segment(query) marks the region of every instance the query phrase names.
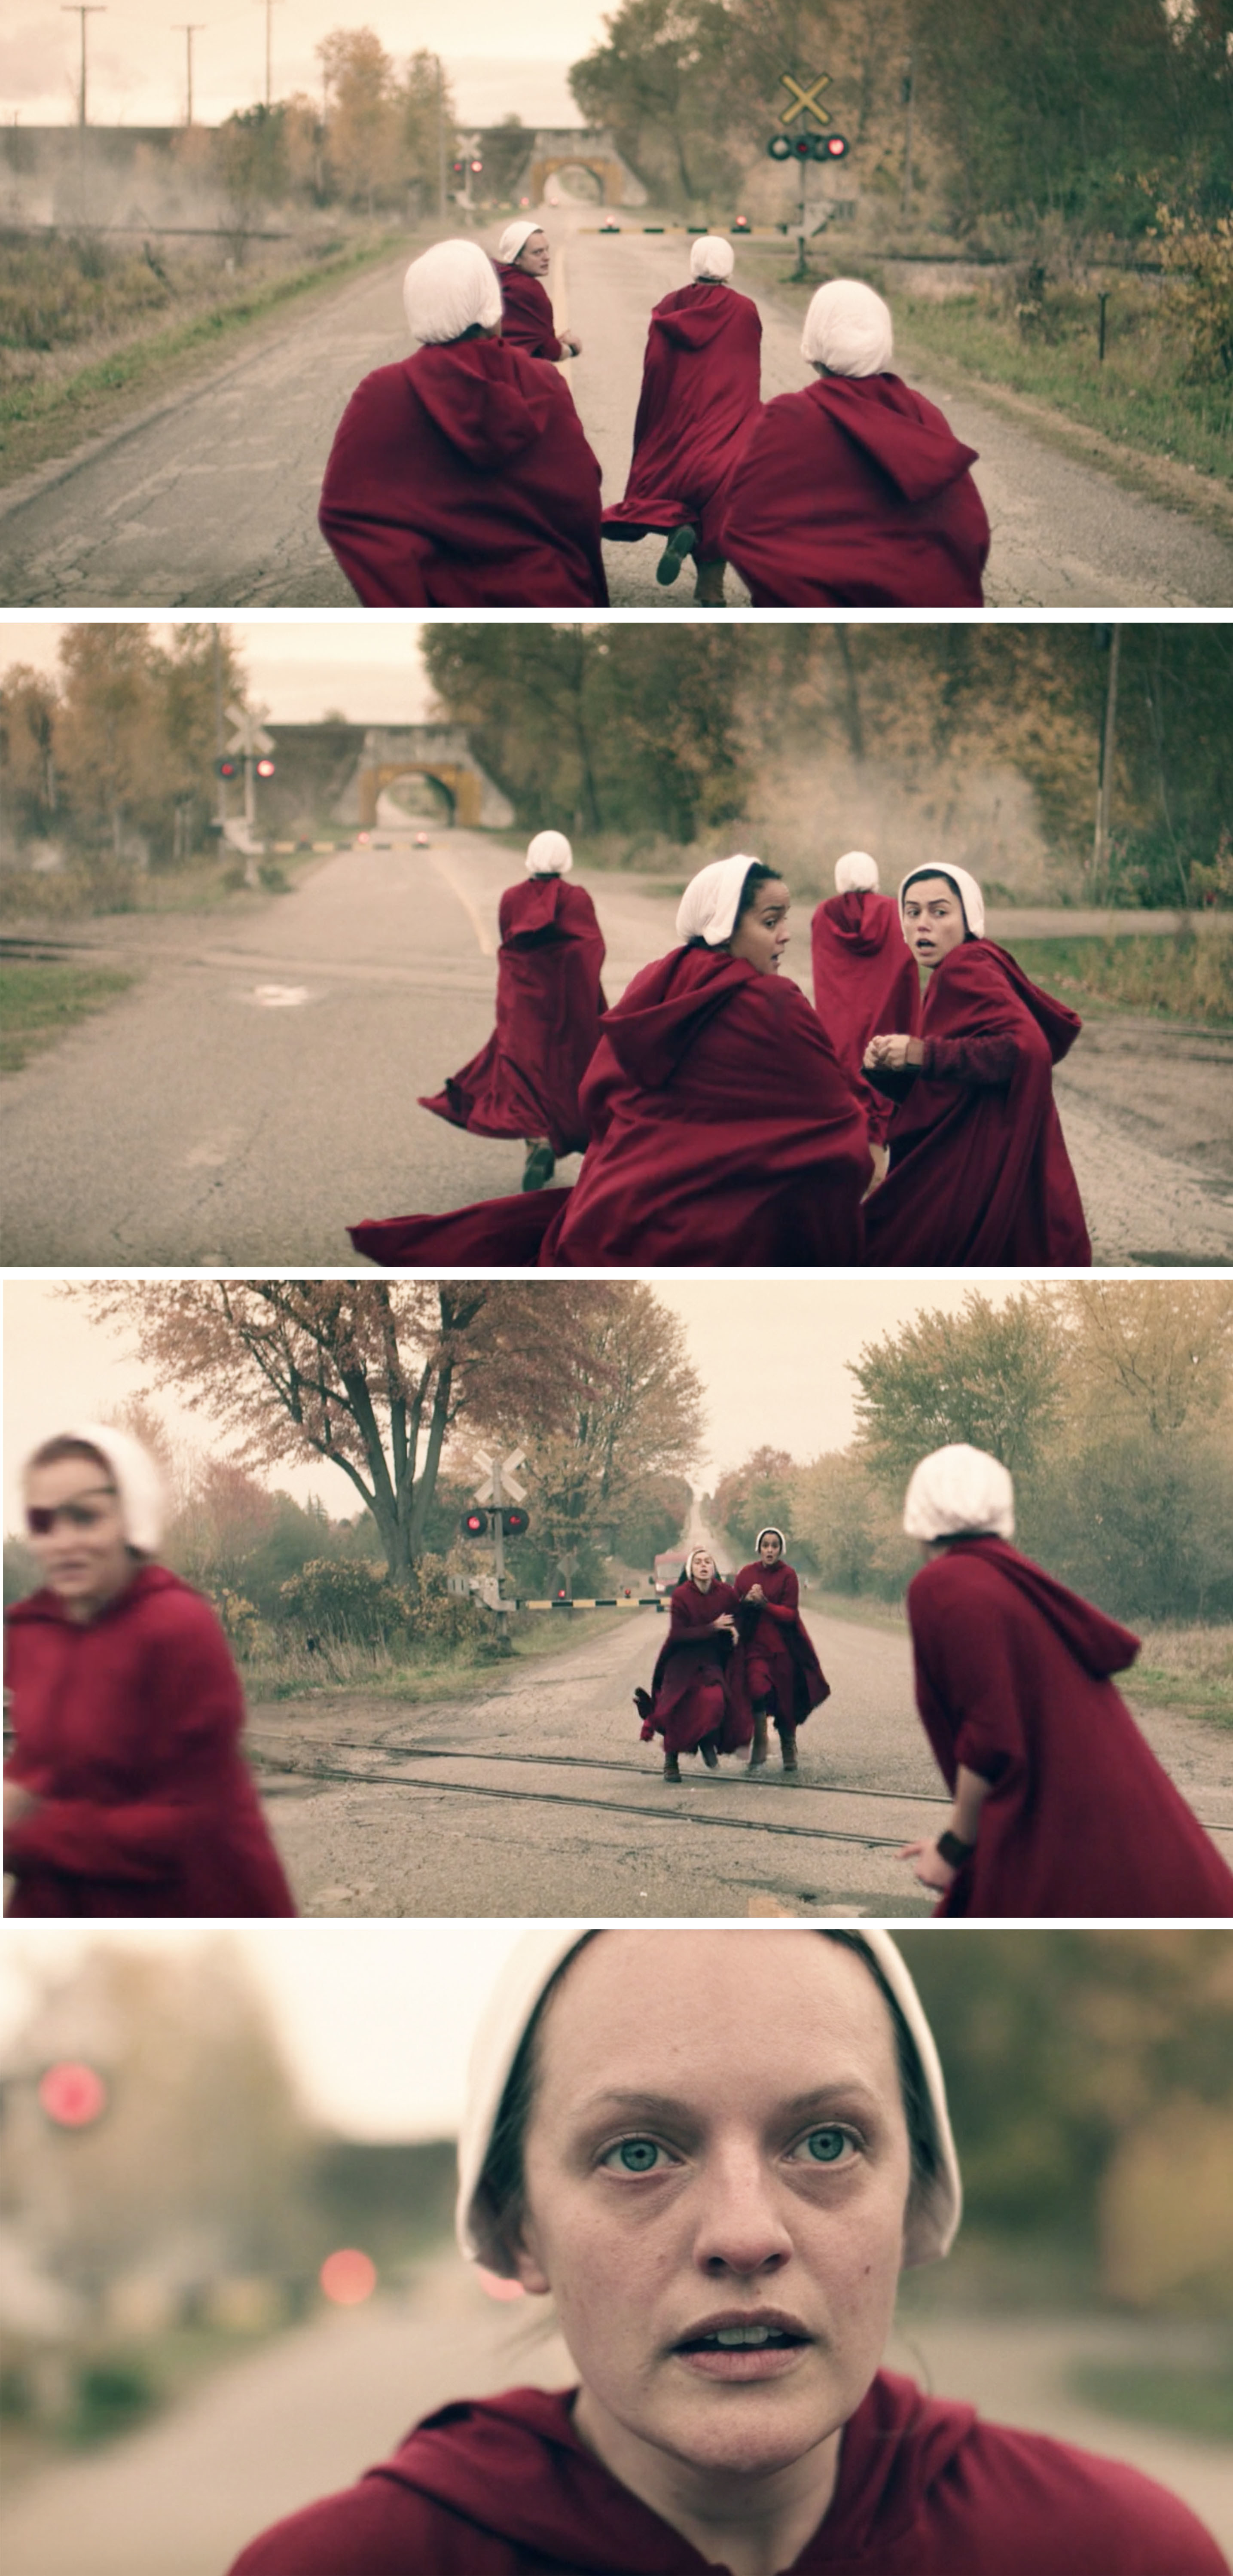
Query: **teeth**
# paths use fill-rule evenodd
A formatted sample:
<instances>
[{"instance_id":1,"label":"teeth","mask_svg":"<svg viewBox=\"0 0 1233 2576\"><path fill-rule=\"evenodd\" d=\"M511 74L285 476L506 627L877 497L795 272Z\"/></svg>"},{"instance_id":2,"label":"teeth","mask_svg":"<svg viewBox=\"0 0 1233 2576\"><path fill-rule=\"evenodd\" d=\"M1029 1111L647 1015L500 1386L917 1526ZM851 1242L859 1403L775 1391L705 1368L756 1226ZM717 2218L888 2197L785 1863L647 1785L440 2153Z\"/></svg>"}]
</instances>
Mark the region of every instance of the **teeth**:
<instances>
[{"instance_id":1,"label":"teeth","mask_svg":"<svg viewBox=\"0 0 1233 2576\"><path fill-rule=\"evenodd\" d=\"M761 2326L736 2326L716 2331L715 2340L723 2347L755 2346L764 2345L770 2341L774 2330Z\"/></svg>"}]
</instances>

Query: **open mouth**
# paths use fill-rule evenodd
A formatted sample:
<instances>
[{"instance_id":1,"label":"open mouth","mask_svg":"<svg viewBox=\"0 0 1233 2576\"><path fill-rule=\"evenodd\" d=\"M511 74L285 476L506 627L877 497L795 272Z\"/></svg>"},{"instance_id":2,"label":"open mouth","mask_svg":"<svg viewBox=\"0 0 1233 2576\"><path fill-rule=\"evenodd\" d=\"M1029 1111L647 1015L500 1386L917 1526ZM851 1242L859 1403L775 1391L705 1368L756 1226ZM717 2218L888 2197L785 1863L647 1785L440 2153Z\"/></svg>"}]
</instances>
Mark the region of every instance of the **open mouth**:
<instances>
[{"instance_id":1,"label":"open mouth","mask_svg":"<svg viewBox=\"0 0 1233 2576\"><path fill-rule=\"evenodd\" d=\"M676 2348L684 2352L778 2348L804 2345L809 2339L805 2335L778 2328L752 2325L719 2328L712 2333L687 2340Z\"/></svg>"}]
</instances>

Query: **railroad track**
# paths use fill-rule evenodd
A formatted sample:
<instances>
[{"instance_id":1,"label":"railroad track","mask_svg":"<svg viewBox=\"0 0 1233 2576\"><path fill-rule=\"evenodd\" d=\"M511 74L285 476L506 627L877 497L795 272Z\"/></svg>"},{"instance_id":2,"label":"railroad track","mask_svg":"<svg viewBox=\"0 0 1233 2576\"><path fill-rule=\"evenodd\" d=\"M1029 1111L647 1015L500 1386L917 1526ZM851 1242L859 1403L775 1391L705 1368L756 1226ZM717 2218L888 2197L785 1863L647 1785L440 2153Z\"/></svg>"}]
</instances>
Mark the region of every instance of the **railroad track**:
<instances>
[{"instance_id":1,"label":"railroad track","mask_svg":"<svg viewBox=\"0 0 1233 2576\"><path fill-rule=\"evenodd\" d=\"M770 1833L797 1839L898 1850L904 1837L794 1822L771 1816L726 1816L710 1808L667 1806L659 1808L629 1801L547 1789L447 1780L428 1771L422 1779L326 1762L273 1761L267 1756L266 1768L281 1775L356 1785L423 1790L510 1802L561 1806L711 1830ZM561 1767L630 1772L651 1783L658 1776L634 1763L572 1756L459 1752L448 1748L417 1747L409 1758ZM897 1802L918 1810L921 1805L950 1806L950 1800L907 1790L899 1792L818 1783L821 1794ZM1197 1819L1210 1834L1233 1836L1233 1825Z\"/></svg>"}]
</instances>

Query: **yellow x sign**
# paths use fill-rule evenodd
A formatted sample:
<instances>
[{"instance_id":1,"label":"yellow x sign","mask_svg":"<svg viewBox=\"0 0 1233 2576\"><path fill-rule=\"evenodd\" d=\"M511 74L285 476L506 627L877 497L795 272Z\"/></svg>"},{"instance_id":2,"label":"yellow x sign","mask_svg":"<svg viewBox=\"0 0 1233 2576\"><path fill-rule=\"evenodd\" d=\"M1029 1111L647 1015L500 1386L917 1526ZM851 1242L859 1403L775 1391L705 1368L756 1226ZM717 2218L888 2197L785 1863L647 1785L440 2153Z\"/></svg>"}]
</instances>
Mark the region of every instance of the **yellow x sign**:
<instances>
[{"instance_id":1,"label":"yellow x sign","mask_svg":"<svg viewBox=\"0 0 1233 2576\"><path fill-rule=\"evenodd\" d=\"M812 113L821 125L829 124L832 112L818 104L818 94L830 84L830 75L823 74L814 79L807 88L803 88L792 74L784 72L779 79L792 95L794 103L781 112L779 121L787 126L803 111Z\"/></svg>"}]
</instances>

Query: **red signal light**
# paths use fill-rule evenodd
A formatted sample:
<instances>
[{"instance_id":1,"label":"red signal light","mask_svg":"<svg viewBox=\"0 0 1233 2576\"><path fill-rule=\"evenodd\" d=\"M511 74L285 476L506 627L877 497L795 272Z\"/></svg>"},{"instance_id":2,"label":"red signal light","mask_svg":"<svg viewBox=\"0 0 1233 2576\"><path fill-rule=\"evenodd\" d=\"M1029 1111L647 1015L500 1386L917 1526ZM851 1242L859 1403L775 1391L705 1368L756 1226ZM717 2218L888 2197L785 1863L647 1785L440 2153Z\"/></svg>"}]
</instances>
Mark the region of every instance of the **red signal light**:
<instances>
[{"instance_id":1,"label":"red signal light","mask_svg":"<svg viewBox=\"0 0 1233 2576\"><path fill-rule=\"evenodd\" d=\"M847 139L837 133L825 137L825 150L828 157L838 159L846 156L848 149Z\"/></svg>"},{"instance_id":2,"label":"red signal light","mask_svg":"<svg viewBox=\"0 0 1233 2576\"><path fill-rule=\"evenodd\" d=\"M56 2127L82 2129L93 2124L106 2109L106 2086L95 2069L81 2062L61 2061L48 2068L38 2082L37 2097L45 2115Z\"/></svg>"},{"instance_id":3,"label":"red signal light","mask_svg":"<svg viewBox=\"0 0 1233 2576\"><path fill-rule=\"evenodd\" d=\"M463 1537L474 1540L488 1537L488 1513L481 1509L473 1509L463 1514L459 1522L460 1533Z\"/></svg>"},{"instance_id":4,"label":"red signal light","mask_svg":"<svg viewBox=\"0 0 1233 2576\"><path fill-rule=\"evenodd\" d=\"M525 1534L529 1526L529 1515L525 1509L515 1506L504 1508L502 1515L503 1534L512 1537Z\"/></svg>"},{"instance_id":5,"label":"red signal light","mask_svg":"<svg viewBox=\"0 0 1233 2576\"><path fill-rule=\"evenodd\" d=\"M333 2304L348 2306L359 2305L372 2294L377 2282L376 2269L368 2255L357 2248L337 2249L326 2257L319 2270L319 2285L324 2296Z\"/></svg>"},{"instance_id":6,"label":"red signal light","mask_svg":"<svg viewBox=\"0 0 1233 2576\"><path fill-rule=\"evenodd\" d=\"M481 159L473 159L470 164L471 171L477 174L481 173L483 168L483 164Z\"/></svg>"},{"instance_id":7,"label":"red signal light","mask_svg":"<svg viewBox=\"0 0 1233 2576\"><path fill-rule=\"evenodd\" d=\"M258 760L256 764L256 773L259 778L269 778L275 774L275 764L272 758L265 757Z\"/></svg>"}]
</instances>

